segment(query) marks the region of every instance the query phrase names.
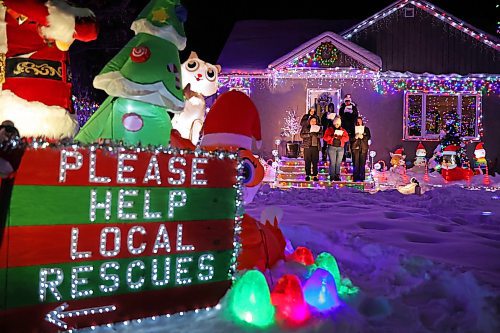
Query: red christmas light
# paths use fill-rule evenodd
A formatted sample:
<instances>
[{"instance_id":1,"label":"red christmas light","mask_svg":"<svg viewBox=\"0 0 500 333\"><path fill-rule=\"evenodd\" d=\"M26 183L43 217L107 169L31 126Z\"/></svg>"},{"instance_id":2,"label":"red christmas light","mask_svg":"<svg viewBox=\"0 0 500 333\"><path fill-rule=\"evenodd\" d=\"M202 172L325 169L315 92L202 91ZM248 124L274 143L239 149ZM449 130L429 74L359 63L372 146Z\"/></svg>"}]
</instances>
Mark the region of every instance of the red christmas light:
<instances>
[{"instance_id":1,"label":"red christmas light","mask_svg":"<svg viewBox=\"0 0 500 333\"><path fill-rule=\"evenodd\" d=\"M311 251L308 248L304 247L297 247L295 251L288 257L288 259L307 266L313 264L314 262L314 258Z\"/></svg>"},{"instance_id":2,"label":"red christmas light","mask_svg":"<svg viewBox=\"0 0 500 333\"><path fill-rule=\"evenodd\" d=\"M271 294L271 299L272 303L276 308L276 316L279 322L287 326L297 326L305 322L310 317L310 313L307 305L305 301L300 281L296 275L290 274L286 274L279 279Z\"/></svg>"}]
</instances>

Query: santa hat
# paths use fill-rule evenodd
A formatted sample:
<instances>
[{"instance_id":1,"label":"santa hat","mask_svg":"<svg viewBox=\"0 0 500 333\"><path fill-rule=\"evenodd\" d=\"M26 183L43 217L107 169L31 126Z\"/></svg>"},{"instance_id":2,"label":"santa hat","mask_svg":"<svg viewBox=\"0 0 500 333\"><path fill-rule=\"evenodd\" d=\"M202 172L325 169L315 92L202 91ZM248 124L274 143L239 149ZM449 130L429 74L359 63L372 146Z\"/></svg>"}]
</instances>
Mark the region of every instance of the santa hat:
<instances>
[{"instance_id":1,"label":"santa hat","mask_svg":"<svg viewBox=\"0 0 500 333\"><path fill-rule=\"evenodd\" d=\"M393 154L394 155L404 155L404 151L403 148L399 148L395 150Z\"/></svg>"},{"instance_id":2,"label":"santa hat","mask_svg":"<svg viewBox=\"0 0 500 333\"><path fill-rule=\"evenodd\" d=\"M443 151L443 155L454 155L456 154L459 147L455 145L449 145L445 147Z\"/></svg>"},{"instance_id":3,"label":"santa hat","mask_svg":"<svg viewBox=\"0 0 500 333\"><path fill-rule=\"evenodd\" d=\"M418 145L417 144L416 152L416 156L421 157L426 156L426 150L422 143L420 141Z\"/></svg>"},{"instance_id":4,"label":"santa hat","mask_svg":"<svg viewBox=\"0 0 500 333\"><path fill-rule=\"evenodd\" d=\"M77 40L84 42L88 42L96 39L98 32L98 27L95 21L95 18L91 17L78 17L76 19L74 37Z\"/></svg>"},{"instance_id":5,"label":"santa hat","mask_svg":"<svg viewBox=\"0 0 500 333\"><path fill-rule=\"evenodd\" d=\"M239 91L231 90L220 95L209 111L204 122L203 135L201 142L201 147L234 147L251 149L252 145L252 137L257 140L257 148L262 144L261 135L260 118L257 109L251 99L245 94Z\"/></svg>"},{"instance_id":6,"label":"santa hat","mask_svg":"<svg viewBox=\"0 0 500 333\"><path fill-rule=\"evenodd\" d=\"M45 3L48 10L47 25L40 28L42 34L45 38L54 40L65 43L72 43L75 38L82 41L90 41L96 39L97 35L97 27L94 13L89 9L85 8L73 7L65 1L59 0L50 0Z\"/></svg>"},{"instance_id":7,"label":"santa hat","mask_svg":"<svg viewBox=\"0 0 500 333\"><path fill-rule=\"evenodd\" d=\"M477 144L475 148L474 155L478 156L479 157L484 157L486 154L486 152L483 146L483 143L481 142Z\"/></svg>"},{"instance_id":8,"label":"santa hat","mask_svg":"<svg viewBox=\"0 0 500 333\"><path fill-rule=\"evenodd\" d=\"M483 143L481 142L477 144L475 148L475 151L479 151L477 150L483 151L485 150L483 146Z\"/></svg>"}]
</instances>

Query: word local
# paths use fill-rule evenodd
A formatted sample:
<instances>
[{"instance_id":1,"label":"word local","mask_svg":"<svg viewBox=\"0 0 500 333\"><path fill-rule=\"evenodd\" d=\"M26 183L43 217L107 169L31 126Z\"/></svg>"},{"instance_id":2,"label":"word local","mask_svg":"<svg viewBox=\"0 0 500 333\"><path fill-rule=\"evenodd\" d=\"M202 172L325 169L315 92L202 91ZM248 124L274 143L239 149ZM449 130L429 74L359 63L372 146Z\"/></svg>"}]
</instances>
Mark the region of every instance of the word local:
<instances>
[{"instance_id":1,"label":"word local","mask_svg":"<svg viewBox=\"0 0 500 333\"><path fill-rule=\"evenodd\" d=\"M71 230L70 256L73 261L85 258L86 262L80 262L78 266L56 268L41 268L39 275L39 301L44 302L49 300L76 299L93 296L93 294L104 295L119 292L120 281L124 281L129 290L142 290L148 286L161 287L169 287L208 282L214 278L215 270L216 252L192 253L196 250L194 244L186 244L183 239L183 224L177 224L175 236L169 234L165 225L161 223L158 227L153 241L134 242L138 238L146 239L147 229L143 226L133 226L126 232L121 229L125 226L111 226L102 228L99 237L99 255L107 260L95 260L95 254L91 251L78 248L80 229L74 226ZM127 254L123 253L123 238L126 238L126 248ZM62 286L71 285L70 291ZM70 283L65 282L70 276Z\"/></svg>"}]
</instances>

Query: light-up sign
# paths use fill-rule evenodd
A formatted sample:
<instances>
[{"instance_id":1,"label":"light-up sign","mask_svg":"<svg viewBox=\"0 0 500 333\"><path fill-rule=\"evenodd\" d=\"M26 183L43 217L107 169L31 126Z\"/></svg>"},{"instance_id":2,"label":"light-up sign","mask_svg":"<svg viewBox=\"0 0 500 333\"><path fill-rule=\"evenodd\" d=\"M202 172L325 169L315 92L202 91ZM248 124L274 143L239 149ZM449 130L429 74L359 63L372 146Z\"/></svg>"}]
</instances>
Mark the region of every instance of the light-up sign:
<instances>
[{"instance_id":1,"label":"light-up sign","mask_svg":"<svg viewBox=\"0 0 500 333\"><path fill-rule=\"evenodd\" d=\"M137 151L114 148L110 151L102 147L79 148L75 146L39 149L27 148L16 177L0 253L0 332L49 331L85 327L215 306L230 286L232 271L235 260L235 223L238 203L237 154L223 153L182 153L174 151Z\"/></svg>"}]
</instances>

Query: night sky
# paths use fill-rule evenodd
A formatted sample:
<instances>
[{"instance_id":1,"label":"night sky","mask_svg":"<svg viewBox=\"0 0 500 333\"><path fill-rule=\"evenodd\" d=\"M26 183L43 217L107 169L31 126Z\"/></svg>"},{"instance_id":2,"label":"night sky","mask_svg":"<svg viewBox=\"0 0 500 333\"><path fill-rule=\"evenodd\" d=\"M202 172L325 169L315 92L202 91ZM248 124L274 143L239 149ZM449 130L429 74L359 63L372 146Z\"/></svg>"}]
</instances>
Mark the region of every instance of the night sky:
<instances>
[{"instance_id":1,"label":"night sky","mask_svg":"<svg viewBox=\"0 0 500 333\"><path fill-rule=\"evenodd\" d=\"M199 55L209 61L216 61L235 22L239 20L254 19L326 19L330 20L343 19L363 20L395 2L390 0L338 1L339 0L307 1L302 2L294 1L251 1L247 0L229 1L212 1L186 0L181 2L188 8L188 20L185 26L188 40L187 50L197 50ZM474 1L456 0L431 0L430 2L451 14L480 29L496 36L496 24L500 9L495 8L495 0L478 0ZM305 3L310 4L309 6L299 6Z\"/></svg>"},{"instance_id":2,"label":"night sky","mask_svg":"<svg viewBox=\"0 0 500 333\"><path fill-rule=\"evenodd\" d=\"M348 19L362 21L395 1L388 0L340 1L307 1L308 6L301 6L302 2L288 1L210 0L181 0L188 12L188 18L185 27L188 42L185 50L180 53L181 62L185 60L191 51L196 51L203 60L215 63L236 21L251 19ZM90 43L75 43L71 50L71 57L75 89L91 94L98 101L106 96L92 89L92 79L104 66L134 35L129 26L149 0L74 0L78 5L90 7L96 14L101 30L98 40ZM494 0L478 0L474 1L456 0L433 0L432 3L451 14L480 29L496 36L498 9ZM256 52L267 52L264 50L256 50Z\"/></svg>"}]
</instances>

